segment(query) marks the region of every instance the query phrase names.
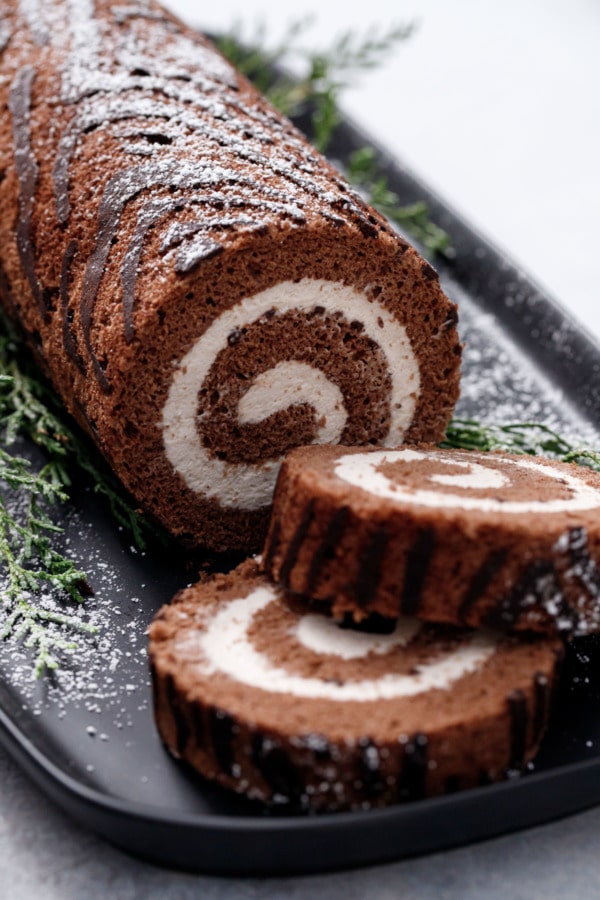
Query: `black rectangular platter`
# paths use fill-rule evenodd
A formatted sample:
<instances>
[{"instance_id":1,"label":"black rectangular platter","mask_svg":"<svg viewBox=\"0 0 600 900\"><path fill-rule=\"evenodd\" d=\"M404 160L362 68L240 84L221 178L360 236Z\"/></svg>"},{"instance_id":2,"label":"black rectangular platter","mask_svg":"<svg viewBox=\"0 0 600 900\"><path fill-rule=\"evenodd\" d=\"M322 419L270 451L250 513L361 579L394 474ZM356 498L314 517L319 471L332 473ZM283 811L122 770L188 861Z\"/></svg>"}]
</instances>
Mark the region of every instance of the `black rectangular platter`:
<instances>
[{"instance_id":1,"label":"black rectangular platter","mask_svg":"<svg viewBox=\"0 0 600 900\"><path fill-rule=\"evenodd\" d=\"M578 639L569 650L551 727L534 768L525 775L499 784L380 810L312 816L266 813L263 808L215 789L174 762L164 750L154 729L144 632L155 611L194 576L168 552L137 552L94 496L91 486L76 490L71 504L58 514L70 552L88 573L97 594L88 602L89 618L100 630L94 639L81 637L80 648L58 674L32 679L30 652L7 641L0 645L0 740L40 787L73 817L123 849L155 862L197 871L231 874L306 873L379 862L446 848L550 820L600 802L600 643L594 638ZM600 422L600 349L520 271L398 163L380 150L379 164L403 202L427 201L434 220L449 232L456 254L454 260L437 263L445 289L459 305L465 349L463 392L457 413L497 423L540 421L589 444L600 444L595 425ZM352 150L373 142L347 122L339 128L332 154L343 162Z\"/></svg>"}]
</instances>

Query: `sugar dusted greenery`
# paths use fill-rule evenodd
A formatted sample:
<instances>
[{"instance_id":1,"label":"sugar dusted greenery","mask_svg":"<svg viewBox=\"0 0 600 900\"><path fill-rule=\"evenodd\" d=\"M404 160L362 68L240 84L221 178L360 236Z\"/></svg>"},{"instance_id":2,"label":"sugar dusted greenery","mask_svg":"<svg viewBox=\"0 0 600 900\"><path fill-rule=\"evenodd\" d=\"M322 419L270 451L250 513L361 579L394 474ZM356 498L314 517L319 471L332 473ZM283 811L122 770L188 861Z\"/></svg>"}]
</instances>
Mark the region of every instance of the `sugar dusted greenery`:
<instances>
[{"instance_id":1,"label":"sugar dusted greenery","mask_svg":"<svg viewBox=\"0 0 600 900\"><path fill-rule=\"evenodd\" d=\"M60 465L51 460L36 473L27 461L0 449L0 481L5 487L0 498L0 555L4 570L1 600L4 617L0 631L0 639L12 637L24 640L26 647L35 649L35 670L39 674L44 668L57 668L56 652L74 649L78 645L65 634L94 631L75 614L71 615L57 609L55 601L45 605L41 598L49 591L79 603L89 591L84 572L79 570L72 561L55 549L53 542L60 531L49 516L48 508L55 503L68 500L61 480Z\"/></svg>"},{"instance_id":2,"label":"sugar dusted greenery","mask_svg":"<svg viewBox=\"0 0 600 900\"><path fill-rule=\"evenodd\" d=\"M77 607L90 592L86 574L56 547L62 531L52 519L51 508L68 500L71 483L70 471L84 472L96 493L106 499L117 522L130 531L137 545L143 547L145 524L113 477L96 458L85 440L69 424L53 393L32 362L27 351L4 316L0 316L0 433L4 445L0 450L0 557L2 563L0 639L19 639L35 652L35 673L58 667L58 654L77 648L74 634L93 634L95 630L84 622ZM47 462L37 471L28 460L11 451L19 438L26 438L42 450Z\"/></svg>"}]
</instances>

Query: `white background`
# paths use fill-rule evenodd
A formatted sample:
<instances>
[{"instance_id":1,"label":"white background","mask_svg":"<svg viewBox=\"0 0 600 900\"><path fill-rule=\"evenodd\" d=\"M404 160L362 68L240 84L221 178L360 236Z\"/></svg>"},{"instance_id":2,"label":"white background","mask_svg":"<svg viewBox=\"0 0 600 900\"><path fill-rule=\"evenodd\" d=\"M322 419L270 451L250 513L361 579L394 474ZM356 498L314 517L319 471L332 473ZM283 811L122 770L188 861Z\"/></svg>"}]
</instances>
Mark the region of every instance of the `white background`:
<instances>
[{"instance_id":1,"label":"white background","mask_svg":"<svg viewBox=\"0 0 600 900\"><path fill-rule=\"evenodd\" d=\"M397 47L381 70L364 73L360 84L345 93L342 107L395 155L405 161L473 224L506 251L574 315L600 338L600 308L597 285L600 191L600 5L594 0L508 0L494 4L472 0L350 0L318 3L308 0L298 7L275 0L221 0L211 6L187 0L170 0L171 9L209 30L227 30L237 19L251 26L262 19L275 38L289 22L309 12L317 19L306 40L315 46L328 46L339 32L349 27L361 33L371 24L384 29L394 23L414 21L417 29L409 41Z\"/></svg>"}]
</instances>

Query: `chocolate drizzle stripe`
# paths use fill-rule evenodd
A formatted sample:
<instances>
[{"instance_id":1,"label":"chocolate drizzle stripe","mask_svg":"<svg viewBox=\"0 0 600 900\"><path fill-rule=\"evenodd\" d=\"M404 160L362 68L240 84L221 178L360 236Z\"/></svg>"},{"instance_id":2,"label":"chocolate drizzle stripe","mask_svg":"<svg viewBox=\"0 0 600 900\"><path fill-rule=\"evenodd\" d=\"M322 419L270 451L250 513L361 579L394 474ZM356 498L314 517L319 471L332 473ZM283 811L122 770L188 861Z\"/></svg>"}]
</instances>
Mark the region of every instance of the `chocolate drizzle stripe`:
<instances>
[{"instance_id":1,"label":"chocolate drizzle stripe","mask_svg":"<svg viewBox=\"0 0 600 900\"><path fill-rule=\"evenodd\" d=\"M69 282L72 262L78 250L78 241L72 240L69 244L63 258L60 281L60 291L62 322L63 343L66 353L76 364L79 368L83 370L83 362L77 348L69 319Z\"/></svg>"},{"instance_id":2,"label":"chocolate drizzle stripe","mask_svg":"<svg viewBox=\"0 0 600 900\"><path fill-rule=\"evenodd\" d=\"M405 744L402 769L398 784L398 798L409 800L418 800L426 796L427 786L428 756L428 739L425 734L417 733Z\"/></svg>"},{"instance_id":3,"label":"chocolate drizzle stripe","mask_svg":"<svg viewBox=\"0 0 600 900\"><path fill-rule=\"evenodd\" d=\"M181 201L177 199L169 199L161 197L150 201L140 210L134 234L124 255L121 270L121 282L122 286L124 327L126 341L130 343L134 336L134 327L135 287L140 259L148 233L151 229L163 216L167 215L181 205Z\"/></svg>"},{"instance_id":4,"label":"chocolate drizzle stripe","mask_svg":"<svg viewBox=\"0 0 600 900\"><path fill-rule=\"evenodd\" d=\"M278 577L281 584L287 587L289 586L290 575L297 561L298 555L307 533L314 518L315 512L315 499L311 498L304 510L298 526L289 542L287 551L280 567Z\"/></svg>"},{"instance_id":5,"label":"chocolate drizzle stripe","mask_svg":"<svg viewBox=\"0 0 600 900\"><path fill-rule=\"evenodd\" d=\"M304 791L304 785L299 773L286 752L280 745L258 733L252 735L251 746L251 761L272 792L272 799L281 802L285 801L294 804L298 803Z\"/></svg>"},{"instance_id":6,"label":"chocolate drizzle stripe","mask_svg":"<svg viewBox=\"0 0 600 900\"><path fill-rule=\"evenodd\" d=\"M359 763L359 778L362 783L366 798L373 798L385 791L387 787L384 774L382 769L380 752L376 744L368 738L364 738L359 741L360 752Z\"/></svg>"},{"instance_id":7,"label":"chocolate drizzle stripe","mask_svg":"<svg viewBox=\"0 0 600 900\"><path fill-rule=\"evenodd\" d=\"M562 593L553 562L549 560L538 560L526 567L521 576L513 587L500 601L497 605L489 610L484 619L484 624L490 627L504 629L515 624L525 610L551 599L556 600L562 597Z\"/></svg>"},{"instance_id":8,"label":"chocolate drizzle stripe","mask_svg":"<svg viewBox=\"0 0 600 900\"><path fill-rule=\"evenodd\" d=\"M367 608L374 598L380 583L382 567L389 538L389 533L386 527L380 525L371 536L361 556L355 586L357 603L363 608Z\"/></svg>"},{"instance_id":9,"label":"chocolate drizzle stripe","mask_svg":"<svg viewBox=\"0 0 600 900\"><path fill-rule=\"evenodd\" d=\"M544 732L548 716L550 701L550 685L547 676L539 672L534 676L535 699L533 723L533 735L532 740L535 745L541 738Z\"/></svg>"},{"instance_id":10,"label":"chocolate drizzle stripe","mask_svg":"<svg viewBox=\"0 0 600 900\"><path fill-rule=\"evenodd\" d=\"M312 557L308 571L305 590L309 596L314 593L325 561L334 555L335 549L341 540L348 523L350 512L349 507L343 506L335 511L328 524L323 539L318 546Z\"/></svg>"},{"instance_id":11,"label":"chocolate drizzle stripe","mask_svg":"<svg viewBox=\"0 0 600 900\"><path fill-rule=\"evenodd\" d=\"M0 53L1 55L8 45L12 36L11 33L10 27L4 18L5 17L0 16Z\"/></svg>"},{"instance_id":12,"label":"chocolate drizzle stripe","mask_svg":"<svg viewBox=\"0 0 600 900\"><path fill-rule=\"evenodd\" d=\"M448 775L445 779L444 785L444 789L445 793L449 794L456 793L460 788L460 777L457 775Z\"/></svg>"},{"instance_id":13,"label":"chocolate drizzle stripe","mask_svg":"<svg viewBox=\"0 0 600 900\"><path fill-rule=\"evenodd\" d=\"M157 21L164 25L171 24L160 12L151 11L146 7L139 4L130 4L126 6L113 7L113 11L116 20L119 24L123 24L129 19L133 18L138 19L144 19L148 21Z\"/></svg>"},{"instance_id":14,"label":"chocolate drizzle stripe","mask_svg":"<svg viewBox=\"0 0 600 900\"><path fill-rule=\"evenodd\" d=\"M160 689L159 680L156 667L151 657L149 660L149 666L151 678L150 681L151 685L153 709L155 717L156 717L160 708Z\"/></svg>"},{"instance_id":15,"label":"chocolate drizzle stripe","mask_svg":"<svg viewBox=\"0 0 600 900\"><path fill-rule=\"evenodd\" d=\"M422 590L435 544L435 534L432 528L423 528L419 532L413 546L409 551L406 564L404 585L400 607L401 612L406 615L413 615L419 610Z\"/></svg>"},{"instance_id":16,"label":"chocolate drizzle stripe","mask_svg":"<svg viewBox=\"0 0 600 900\"><path fill-rule=\"evenodd\" d=\"M522 690L518 689L508 695L507 700L511 723L510 754L509 769L521 770L524 764L527 745L527 736L528 714L527 703L525 695Z\"/></svg>"},{"instance_id":17,"label":"chocolate drizzle stripe","mask_svg":"<svg viewBox=\"0 0 600 900\"><path fill-rule=\"evenodd\" d=\"M215 709L211 709L209 715L209 729L213 750L216 760L222 771L228 774L232 774L233 768L235 762L234 739L236 728L233 718L228 714L221 710Z\"/></svg>"},{"instance_id":18,"label":"chocolate drizzle stripe","mask_svg":"<svg viewBox=\"0 0 600 900\"><path fill-rule=\"evenodd\" d=\"M204 721L204 707L198 703L193 703L191 706L191 721L194 740L197 747L203 748L205 744L206 732Z\"/></svg>"},{"instance_id":19,"label":"chocolate drizzle stripe","mask_svg":"<svg viewBox=\"0 0 600 900\"><path fill-rule=\"evenodd\" d=\"M502 548L491 551L477 571L476 571L469 584L460 605L458 613L459 619L464 622L467 618L472 608L487 589L493 579L503 566L506 560L508 552L506 548Z\"/></svg>"},{"instance_id":20,"label":"chocolate drizzle stripe","mask_svg":"<svg viewBox=\"0 0 600 900\"><path fill-rule=\"evenodd\" d=\"M38 167L31 147L30 136L31 89L36 72L33 66L25 66L18 71L11 85L9 97L9 108L12 118L12 126L15 149L14 156L19 185L17 230L16 234L19 257L34 297L42 315L47 318L48 312L42 288L36 274L36 261L31 235L32 218L38 175Z\"/></svg>"},{"instance_id":21,"label":"chocolate drizzle stripe","mask_svg":"<svg viewBox=\"0 0 600 900\"><path fill-rule=\"evenodd\" d=\"M172 675L167 675L165 682L165 687L167 703L167 707L170 709L175 727L175 733L176 751L179 756L183 755L190 736L190 730L186 719L181 710L180 699Z\"/></svg>"},{"instance_id":22,"label":"chocolate drizzle stripe","mask_svg":"<svg viewBox=\"0 0 600 900\"><path fill-rule=\"evenodd\" d=\"M273 567L274 557L278 550L280 545L281 531L281 523L279 518L272 517L263 555L262 568L265 572L271 575L273 571Z\"/></svg>"}]
</instances>

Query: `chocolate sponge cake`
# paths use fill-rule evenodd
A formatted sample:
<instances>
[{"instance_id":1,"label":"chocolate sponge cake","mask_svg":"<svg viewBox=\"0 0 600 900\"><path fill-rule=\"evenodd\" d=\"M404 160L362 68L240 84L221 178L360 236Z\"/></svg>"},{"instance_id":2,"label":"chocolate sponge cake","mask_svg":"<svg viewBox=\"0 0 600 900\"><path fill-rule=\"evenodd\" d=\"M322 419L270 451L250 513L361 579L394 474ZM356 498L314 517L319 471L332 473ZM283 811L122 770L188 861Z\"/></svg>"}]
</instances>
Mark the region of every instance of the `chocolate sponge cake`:
<instances>
[{"instance_id":1,"label":"chocolate sponge cake","mask_svg":"<svg viewBox=\"0 0 600 900\"><path fill-rule=\"evenodd\" d=\"M325 603L338 618L349 612L358 620L375 612L385 616L414 615L423 620L481 627L581 634L600 632L600 475L583 467L524 456L449 450L423 446L386 450L362 450L335 448L301 448L289 454L280 474L264 559L264 570L286 588Z\"/></svg>"},{"instance_id":2,"label":"chocolate sponge cake","mask_svg":"<svg viewBox=\"0 0 600 900\"><path fill-rule=\"evenodd\" d=\"M310 442L395 445L404 440L439 440L457 397L460 352L455 308L442 293L435 270L350 189L345 181L206 40L150 0L119 5L103 0L7 0L3 4L0 55L0 297L21 325L70 412L88 431L138 502L183 540L220 549L260 546L280 459L292 447Z\"/></svg>"},{"instance_id":3,"label":"chocolate sponge cake","mask_svg":"<svg viewBox=\"0 0 600 900\"><path fill-rule=\"evenodd\" d=\"M188 588L158 614L150 628L150 656L155 694L155 714L160 734L171 752L223 786L271 804L287 804L300 809L364 808L456 790L502 778L509 769L519 770L534 755L545 726L556 667L562 653L562 642L546 638L525 640L420 623L412 618L400 618L393 631L383 634L339 628L332 619L285 596L249 560L234 572Z\"/></svg>"}]
</instances>

